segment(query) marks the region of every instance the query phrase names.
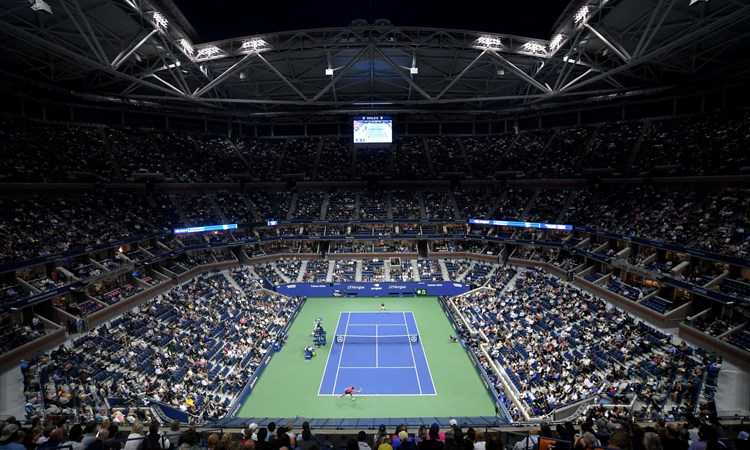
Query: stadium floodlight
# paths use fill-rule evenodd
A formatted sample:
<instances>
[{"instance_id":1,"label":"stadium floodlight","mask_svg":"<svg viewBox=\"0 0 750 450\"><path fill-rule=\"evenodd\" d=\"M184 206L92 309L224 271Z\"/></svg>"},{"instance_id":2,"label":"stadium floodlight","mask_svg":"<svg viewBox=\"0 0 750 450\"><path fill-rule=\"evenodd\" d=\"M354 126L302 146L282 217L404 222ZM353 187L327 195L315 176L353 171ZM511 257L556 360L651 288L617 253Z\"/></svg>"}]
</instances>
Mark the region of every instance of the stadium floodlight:
<instances>
[{"instance_id":1,"label":"stadium floodlight","mask_svg":"<svg viewBox=\"0 0 750 450\"><path fill-rule=\"evenodd\" d=\"M531 53L545 53L545 46L537 42L529 41L523 45L523 49Z\"/></svg>"},{"instance_id":2,"label":"stadium floodlight","mask_svg":"<svg viewBox=\"0 0 750 450\"><path fill-rule=\"evenodd\" d=\"M205 59L210 58L220 53L222 51L218 47L214 46L208 46L200 49L199 48L195 58L201 59Z\"/></svg>"},{"instance_id":3,"label":"stadium floodlight","mask_svg":"<svg viewBox=\"0 0 750 450\"><path fill-rule=\"evenodd\" d=\"M556 34L551 40L549 44L549 49L551 52L555 52L558 48L559 49L564 39L564 36L560 33Z\"/></svg>"},{"instance_id":4,"label":"stadium floodlight","mask_svg":"<svg viewBox=\"0 0 750 450\"><path fill-rule=\"evenodd\" d=\"M481 35L477 40L478 46L485 48L498 48L502 47L502 42L500 38L495 36L489 35Z\"/></svg>"},{"instance_id":5,"label":"stadium floodlight","mask_svg":"<svg viewBox=\"0 0 750 450\"><path fill-rule=\"evenodd\" d=\"M325 75L333 77L334 75L334 69L330 67L329 67L325 69Z\"/></svg>"},{"instance_id":6,"label":"stadium floodlight","mask_svg":"<svg viewBox=\"0 0 750 450\"><path fill-rule=\"evenodd\" d=\"M578 10L574 16L574 22L577 24L581 24L585 23L588 18L589 12L589 7L585 5Z\"/></svg>"},{"instance_id":7,"label":"stadium floodlight","mask_svg":"<svg viewBox=\"0 0 750 450\"><path fill-rule=\"evenodd\" d=\"M417 67L410 67L409 71L411 75L415 75L419 73L419 71Z\"/></svg>"},{"instance_id":8,"label":"stadium floodlight","mask_svg":"<svg viewBox=\"0 0 750 450\"><path fill-rule=\"evenodd\" d=\"M168 25L168 21L164 15L157 11L156 10L153 14L153 20L156 27L163 31L167 29Z\"/></svg>"},{"instance_id":9,"label":"stadium floodlight","mask_svg":"<svg viewBox=\"0 0 750 450\"><path fill-rule=\"evenodd\" d=\"M50 14L53 14L52 10L49 4L47 3L43 0L29 0L29 1L31 5L31 9L35 11L44 11Z\"/></svg>"},{"instance_id":10,"label":"stadium floodlight","mask_svg":"<svg viewBox=\"0 0 750 450\"><path fill-rule=\"evenodd\" d=\"M194 49L192 45L187 39L183 38L179 41L181 47L182 47L183 52L188 56L192 56L194 52Z\"/></svg>"},{"instance_id":11,"label":"stadium floodlight","mask_svg":"<svg viewBox=\"0 0 750 450\"><path fill-rule=\"evenodd\" d=\"M256 51L263 48L267 47L267 42L262 39L253 39L249 40L244 40L241 46L242 50L251 50Z\"/></svg>"}]
</instances>

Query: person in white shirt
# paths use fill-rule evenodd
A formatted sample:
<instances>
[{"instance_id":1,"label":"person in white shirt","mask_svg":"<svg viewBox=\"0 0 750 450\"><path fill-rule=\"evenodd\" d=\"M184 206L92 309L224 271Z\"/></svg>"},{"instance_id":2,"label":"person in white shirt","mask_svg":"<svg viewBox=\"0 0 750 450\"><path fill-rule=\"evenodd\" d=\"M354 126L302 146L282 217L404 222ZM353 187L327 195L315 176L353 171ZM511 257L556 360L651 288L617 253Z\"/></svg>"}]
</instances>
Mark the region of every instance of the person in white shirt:
<instances>
[{"instance_id":1,"label":"person in white shirt","mask_svg":"<svg viewBox=\"0 0 750 450\"><path fill-rule=\"evenodd\" d=\"M141 446L144 440L144 424L140 421L136 421L133 425L131 433L128 436L123 450L138 450Z\"/></svg>"},{"instance_id":2,"label":"person in white shirt","mask_svg":"<svg viewBox=\"0 0 750 450\"><path fill-rule=\"evenodd\" d=\"M537 447L539 442L538 435L538 430L536 427L532 427L529 431L529 435L525 438L517 442L513 447L517 450L531 450Z\"/></svg>"}]
</instances>

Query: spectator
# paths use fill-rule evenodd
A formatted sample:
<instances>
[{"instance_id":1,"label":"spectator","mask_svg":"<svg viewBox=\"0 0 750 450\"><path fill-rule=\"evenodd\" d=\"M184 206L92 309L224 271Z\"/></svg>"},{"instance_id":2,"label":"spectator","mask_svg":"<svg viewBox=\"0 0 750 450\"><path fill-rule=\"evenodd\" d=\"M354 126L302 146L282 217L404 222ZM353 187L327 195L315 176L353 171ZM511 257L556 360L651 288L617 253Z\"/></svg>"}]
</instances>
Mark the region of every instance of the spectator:
<instances>
[{"instance_id":1,"label":"spectator","mask_svg":"<svg viewBox=\"0 0 750 450\"><path fill-rule=\"evenodd\" d=\"M84 430L84 435L80 442L84 449L98 438L96 437L97 429L97 425L95 421L88 421L85 426L83 432Z\"/></svg>"},{"instance_id":2,"label":"spectator","mask_svg":"<svg viewBox=\"0 0 750 450\"><path fill-rule=\"evenodd\" d=\"M386 435L381 437L379 441L378 450L393 450L393 448L391 444L391 440L390 436Z\"/></svg>"},{"instance_id":3,"label":"spectator","mask_svg":"<svg viewBox=\"0 0 750 450\"><path fill-rule=\"evenodd\" d=\"M219 442L219 438L218 434L214 433L212 433L208 436L207 441L207 450L217 450L217 447Z\"/></svg>"},{"instance_id":4,"label":"spectator","mask_svg":"<svg viewBox=\"0 0 750 450\"><path fill-rule=\"evenodd\" d=\"M629 450L630 446L630 437L628 433L623 429L621 428L614 431L611 435L609 441L609 448L616 448L624 450Z\"/></svg>"},{"instance_id":5,"label":"spectator","mask_svg":"<svg viewBox=\"0 0 750 450\"><path fill-rule=\"evenodd\" d=\"M418 445L414 442L414 438L410 436L406 430L403 430L398 433L398 438L400 442L399 449L404 450L416 450Z\"/></svg>"},{"instance_id":6,"label":"spectator","mask_svg":"<svg viewBox=\"0 0 750 450\"><path fill-rule=\"evenodd\" d=\"M709 442L718 440L718 434L716 429L712 426L706 423L700 424L698 435L698 440L691 443L689 450L706 450L707 446Z\"/></svg>"},{"instance_id":7,"label":"spectator","mask_svg":"<svg viewBox=\"0 0 750 450\"><path fill-rule=\"evenodd\" d=\"M531 450L537 448L539 442L538 429L535 427L531 427L527 436L523 439L517 442L513 447L517 450Z\"/></svg>"},{"instance_id":8,"label":"spectator","mask_svg":"<svg viewBox=\"0 0 750 450\"><path fill-rule=\"evenodd\" d=\"M47 449L53 449L61 445L65 440L65 434L64 429L59 427L54 427L51 431L48 439L37 447L38 450Z\"/></svg>"},{"instance_id":9,"label":"spectator","mask_svg":"<svg viewBox=\"0 0 750 450\"><path fill-rule=\"evenodd\" d=\"M71 445L71 450L86 450L82 443L83 435L83 429L81 424L75 424L69 429L68 436L68 444Z\"/></svg>"},{"instance_id":10,"label":"spectator","mask_svg":"<svg viewBox=\"0 0 750 450\"><path fill-rule=\"evenodd\" d=\"M663 450L662 444L658 434L654 432L645 432L643 439L643 444L644 450Z\"/></svg>"},{"instance_id":11,"label":"spectator","mask_svg":"<svg viewBox=\"0 0 750 450\"><path fill-rule=\"evenodd\" d=\"M665 425L665 434L662 438L662 446L664 450L688 450L690 444L686 441L681 439L682 431L681 427L676 423L672 422Z\"/></svg>"},{"instance_id":12,"label":"spectator","mask_svg":"<svg viewBox=\"0 0 750 450\"><path fill-rule=\"evenodd\" d=\"M3 450L26 450L21 444L17 442L19 435L19 426L14 423L7 423L2 429L0 436L0 449Z\"/></svg>"},{"instance_id":13,"label":"spectator","mask_svg":"<svg viewBox=\"0 0 750 450\"><path fill-rule=\"evenodd\" d=\"M444 446L445 446L444 442L439 439L439 427L431 426L428 432L428 438L425 440L420 442L418 445L419 450L443 450Z\"/></svg>"},{"instance_id":14,"label":"spectator","mask_svg":"<svg viewBox=\"0 0 750 450\"><path fill-rule=\"evenodd\" d=\"M144 442L144 424L140 421L136 421L133 425L131 433L127 437L123 450L141 450Z\"/></svg>"},{"instance_id":15,"label":"spectator","mask_svg":"<svg viewBox=\"0 0 750 450\"><path fill-rule=\"evenodd\" d=\"M371 450L370 446L367 442L367 436L365 432L366 431L359 431L357 435L357 443L358 441L359 450ZM307 450L309 449L305 449L303 450Z\"/></svg>"},{"instance_id":16,"label":"spectator","mask_svg":"<svg viewBox=\"0 0 750 450\"><path fill-rule=\"evenodd\" d=\"M485 434L483 430L481 429L477 429L475 435L475 441L473 446L474 450L485 450L486 443L485 440Z\"/></svg>"},{"instance_id":17,"label":"spectator","mask_svg":"<svg viewBox=\"0 0 750 450\"><path fill-rule=\"evenodd\" d=\"M100 429L96 434L95 440L90 443L86 448L86 450L106 450L105 442L109 437L109 429Z\"/></svg>"},{"instance_id":18,"label":"spectator","mask_svg":"<svg viewBox=\"0 0 750 450\"><path fill-rule=\"evenodd\" d=\"M152 420L149 425L149 430L147 436L146 434L145 450L168 450L171 446L171 442L166 436L160 433L160 427L158 421Z\"/></svg>"},{"instance_id":19,"label":"spectator","mask_svg":"<svg viewBox=\"0 0 750 450\"><path fill-rule=\"evenodd\" d=\"M182 433L180 426L180 421L175 419L171 423L169 431L165 435L166 439L170 442L170 448L172 449L176 448L180 440Z\"/></svg>"}]
</instances>

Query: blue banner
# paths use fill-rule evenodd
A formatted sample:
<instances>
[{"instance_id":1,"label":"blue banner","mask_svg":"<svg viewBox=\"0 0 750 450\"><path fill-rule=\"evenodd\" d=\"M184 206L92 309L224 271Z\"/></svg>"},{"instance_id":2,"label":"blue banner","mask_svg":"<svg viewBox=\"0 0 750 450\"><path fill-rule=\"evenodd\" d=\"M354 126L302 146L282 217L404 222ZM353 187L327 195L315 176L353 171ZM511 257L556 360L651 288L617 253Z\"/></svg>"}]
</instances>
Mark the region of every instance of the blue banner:
<instances>
[{"instance_id":1,"label":"blue banner","mask_svg":"<svg viewBox=\"0 0 750 450\"><path fill-rule=\"evenodd\" d=\"M3 305L2 308L7 309L18 309L63 295L82 286L82 282L78 281L73 283L35 295Z\"/></svg>"},{"instance_id":2,"label":"blue banner","mask_svg":"<svg viewBox=\"0 0 750 450\"><path fill-rule=\"evenodd\" d=\"M427 296L454 296L459 295L470 290L470 286L462 283L446 282L336 282L332 283L295 283L278 286L276 290L279 294L290 296L319 297L348 296L377 297L400 296L412 296L417 289L425 290Z\"/></svg>"},{"instance_id":3,"label":"blue banner","mask_svg":"<svg viewBox=\"0 0 750 450\"><path fill-rule=\"evenodd\" d=\"M683 281L668 277L665 277L660 280L667 284L686 290L694 294L725 303L732 303L738 300L745 301L743 298L738 298L709 289L694 285Z\"/></svg>"},{"instance_id":4,"label":"blue banner","mask_svg":"<svg viewBox=\"0 0 750 450\"><path fill-rule=\"evenodd\" d=\"M702 258L706 258L744 267L750 268L750 260L746 259L728 256L700 250L683 247L678 245L672 244L640 238L627 236L606 231L601 231L582 226L574 226L574 230L631 242L678 253L683 253Z\"/></svg>"}]
</instances>

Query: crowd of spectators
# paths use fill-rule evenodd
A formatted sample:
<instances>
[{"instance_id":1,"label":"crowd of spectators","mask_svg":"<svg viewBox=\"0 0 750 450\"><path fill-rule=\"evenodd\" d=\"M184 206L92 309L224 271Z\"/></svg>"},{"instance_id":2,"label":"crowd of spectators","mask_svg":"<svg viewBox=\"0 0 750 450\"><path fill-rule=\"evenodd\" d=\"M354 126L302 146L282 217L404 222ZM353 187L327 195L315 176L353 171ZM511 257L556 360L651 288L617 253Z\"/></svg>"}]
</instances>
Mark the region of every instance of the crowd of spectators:
<instances>
[{"instance_id":1,"label":"crowd of spectators","mask_svg":"<svg viewBox=\"0 0 750 450\"><path fill-rule=\"evenodd\" d=\"M462 140L472 174L477 178L491 178L495 175L496 171L505 171L504 167L498 164L500 160L499 156L505 153L506 149L511 146L517 137L515 134L503 134L505 135L480 137L463 137Z\"/></svg>"},{"instance_id":2,"label":"crowd of spectators","mask_svg":"<svg viewBox=\"0 0 750 450\"><path fill-rule=\"evenodd\" d=\"M396 140L396 150L398 156L393 158L393 173L398 179L419 180L434 179L434 172L430 164L424 144L423 138L416 136L404 136Z\"/></svg>"},{"instance_id":3,"label":"crowd of spectators","mask_svg":"<svg viewBox=\"0 0 750 450\"><path fill-rule=\"evenodd\" d=\"M643 127L643 123L637 122L624 122L626 123L605 124L595 130L591 143L582 159L581 167L599 171L600 174L619 174L623 173L632 151Z\"/></svg>"},{"instance_id":4,"label":"crowd of spectators","mask_svg":"<svg viewBox=\"0 0 750 450\"><path fill-rule=\"evenodd\" d=\"M570 191L566 190L561 190L557 191L551 190L539 191L534 199L529 212L523 216L524 220L548 223L560 223L557 219L560 214L565 210L565 206L570 197Z\"/></svg>"},{"instance_id":5,"label":"crowd of spectators","mask_svg":"<svg viewBox=\"0 0 750 450\"><path fill-rule=\"evenodd\" d=\"M505 268L501 279L510 283L500 283L488 289L459 296L452 300L472 328L483 333L487 341L469 338L479 354L479 346L483 345L515 395L522 403L528 416L544 416L556 408L580 400L597 396L610 403L631 405L633 414L644 420L670 415L677 417L697 411L705 374L718 372L722 361L704 352L673 341L671 337L606 304L602 301L541 270L526 270L522 277L515 277L515 268Z\"/></svg>"},{"instance_id":6,"label":"crowd of spectators","mask_svg":"<svg viewBox=\"0 0 750 450\"><path fill-rule=\"evenodd\" d=\"M580 171L579 159L583 149L585 149L591 137L592 133L591 128L569 128L559 130L547 147L545 152L538 158L536 158L537 164L536 169L536 173L539 178L550 179L561 179L570 178Z\"/></svg>"},{"instance_id":7,"label":"crowd of spectators","mask_svg":"<svg viewBox=\"0 0 750 450\"><path fill-rule=\"evenodd\" d=\"M425 219L451 219L457 217L455 202L454 201L447 191L422 191L425 215Z\"/></svg>"},{"instance_id":8,"label":"crowd of spectators","mask_svg":"<svg viewBox=\"0 0 750 450\"><path fill-rule=\"evenodd\" d=\"M301 191L296 194L294 202L294 209L290 217L291 220L305 220L309 221L320 220L322 212L321 212L326 194L325 192L317 191Z\"/></svg>"},{"instance_id":9,"label":"crowd of spectators","mask_svg":"<svg viewBox=\"0 0 750 450\"><path fill-rule=\"evenodd\" d=\"M38 196L30 198L3 198L0 213L0 226L7 236L0 244L0 261L17 261L137 236L178 226L252 222L258 219L286 219L319 220L324 213L329 220L452 219L466 215L499 219L571 223L595 229L655 240L742 258L750 251L750 231L746 227L750 220L750 196L745 188L717 188L698 190L639 185L607 188L593 196L591 187L580 190L531 190L510 188L499 191L436 191L322 192L254 191L246 193L224 191L214 194L195 192L145 194L106 191L65 196ZM288 235L300 234L296 228L283 227L266 231ZM487 228L473 227L472 232L486 233ZM406 229L409 224L400 224L399 228ZM563 234L551 235L562 239ZM44 221L48 226L38 227Z\"/></svg>"},{"instance_id":10,"label":"crowd of spectators","mask_svg":"<svg viewBox=\"0 0 750 450\"><path fill-rule=\"evenodd\" d=\"M287 139L282 156L279 162L279 171L280 175L287 174L304 174L304 178L311 180L314 174L315 165L321 142L320 138L309 138L305 139L299 138Z\"/></svg>"},{"instance_id":11,"label":"crowd of spectators","mask_svg":"<svg viewBox=\"0 0 750 450\"><path fill-rule=\"evenodd\" d=\"M418 219L423 217L422 210L422 203L417 192L411 191L395 191L390 193L390 198L392 218L394 219Z\"/></svg>"},{"instance_id":12,"label":"crowd of spectators","mask_svg":"<svg viewBox=\"0 0 750 450\"><path fill-rule=\"evenodd\" d=\"M37 373L27 379L27 400L32 404L42 402L48 414L65 414L81 420L112 420L126 408L147 406L150 401L157 401L188 413L197 418L215 419L224 415L231 401L243 386L272 344L282 338L281 333L288 319L298 306L298 298L284 299L258 289L258 279L245 269L238 269L229 274L215 273L205 274L152 299L48 354L31 362Z\"/></svg>"},{"instance_id":13,"label":"crowd of spectators","mask_svg":"<svg viewBox=\"0 0 750 450\"><path fill-rule=\"evenodd\" d=\"M352 161L353 157L352 144L347 138L326 138L322 139L319 160L317 167L316 180L337 181L349 180L353 178L352 168L353 166Z\"/></svg>"},{"instance_id":14,"label":"crowd of spectators","mask_svg":"<svg viewBox=\"0 0 750 450\"><path fill-rule=\"evenodd\" d=\"M439 176L443 173L463 172L464 173L468 172L466 161L460 142L459 138L448 136L441 136L439 137L430 137L425 139L425 144L429 151L435 174Z\"/></svg>"},{"instance_id":15,"label":"crowd of spectators","mask_svg":"<svg viewBox=\"0 0 750 450\"><path fill-rule=\"evenodd\" d=\"M710 114L678 118L611 123L606 125L508 132L497 136L397 136L391 147L353 148L350 139L343 137L276 138L272 139L244 137L229 139L225 136L169 130L155 130L33 121L12 116L0 116L3 133L3 179L7 181L32 182L89 181L120 181L155 175L173 181L185 183L226 181L233 178L269 180L278 179L284 174L297 174L306 179L320 181L344 181L375 173L399 179L435 179L446 173L464 172L481 179L490 179L500 172L529 179L582 177L594 173L610 175L709 175L735 173L750 165L750 160L743 150L749 142L744 127L750 112L744 111Z\"/></svg>"},{"instance_id":16,"label":"crowd of spectators","mask_svg":"<svg viewBox=\"0 0 750 450\"><path fill-rule=\"evenodd\" d=\"M359 208L358 199L359 201L359 193L351 191L336 191L329 193L325 214L326 220L353 220L357 218L357 212Z\"/></svg>"},{"instance_id":17,"label":"crowd of spectators","mask_svg":"<svg viewBox=\"0 0 750 450\"><path fill-rule=\"evenodd\" d=\"M239 153L250 169L255 178L265 181L276 178L279 158L283 154L286 143L285 139L263 139L247 137L234 139L233 142Z\"/></svg>"}]
</instances>

